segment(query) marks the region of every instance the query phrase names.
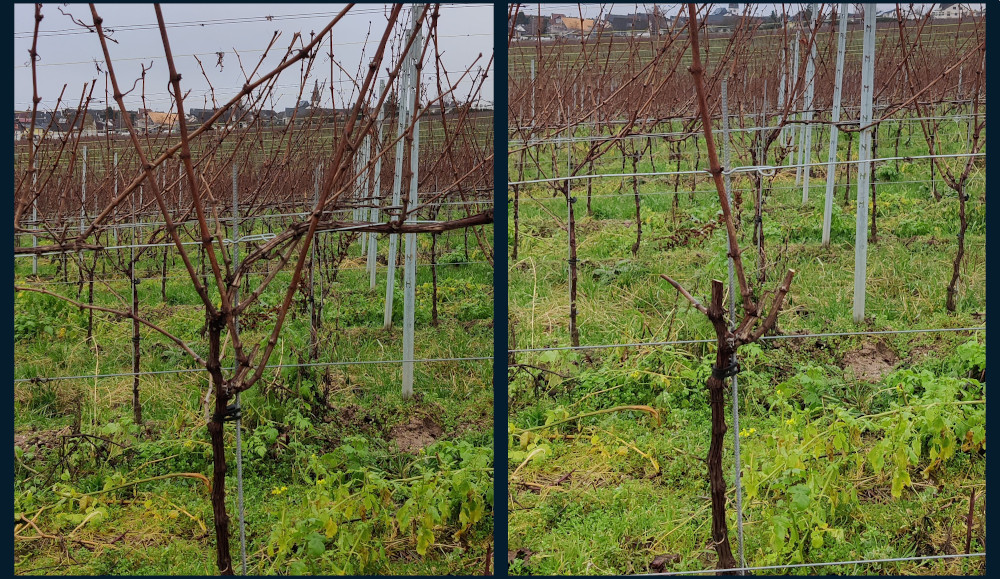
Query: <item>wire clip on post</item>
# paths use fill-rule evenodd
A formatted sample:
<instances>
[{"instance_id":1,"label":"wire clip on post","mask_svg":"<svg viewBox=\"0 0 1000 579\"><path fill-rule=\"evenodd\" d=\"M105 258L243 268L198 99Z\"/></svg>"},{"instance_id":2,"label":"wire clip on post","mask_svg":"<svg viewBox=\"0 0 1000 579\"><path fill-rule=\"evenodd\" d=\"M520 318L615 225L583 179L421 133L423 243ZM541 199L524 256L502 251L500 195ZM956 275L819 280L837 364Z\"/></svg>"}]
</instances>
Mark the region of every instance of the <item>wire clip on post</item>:
<instances>
[{"instance_id":1,"label":"wire clip on post","mask_svg":"<svg viewBox=\"0 0 1000 579\"><path fill-rule=\"evenodd\" d=\"M236 403L228 405L224 414L213 414L213 421L222 423L235 421L241 419L241 407Z\"/></svg>"},{"instance_id":2,"label":"wire clip on post","mask_svg":"<svg viewBox=\"0 0 1000 579\"><path fill-rule=\"evenodd\" d=\"M722 368L714 366L712 368L712 376L720 380L723 380L729 377L733 377L739 373L741 369L738 361L734 359L730 365Z\"/></svg>"}]
</instances>

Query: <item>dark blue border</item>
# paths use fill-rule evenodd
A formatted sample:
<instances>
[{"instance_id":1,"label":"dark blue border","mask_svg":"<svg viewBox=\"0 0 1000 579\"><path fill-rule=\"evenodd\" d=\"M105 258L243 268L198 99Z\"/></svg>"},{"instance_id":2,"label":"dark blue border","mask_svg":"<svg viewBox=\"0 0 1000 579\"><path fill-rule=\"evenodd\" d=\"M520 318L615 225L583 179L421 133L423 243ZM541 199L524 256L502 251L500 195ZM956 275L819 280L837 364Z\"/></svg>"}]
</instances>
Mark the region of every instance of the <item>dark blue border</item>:
<instances>
[{"instance_id":1,"label":"dark blue border","mask_svg":"<svg viewBox=\"0 0 1000 579\"><path fill-rule=\"evenodd\" d=\"M507 122L508 92L500 88L500 72L506 77L508 67L507 32L507 3L494 3L494 224L494 374L493 378L494 394L494 574L500 576L508 575L508 565L506 554L508 549L507 482L507 361L508 339L507 195L508 170L507 159ZM503 184L503 192L497 191Z\"/></svg>"}]
</instances>

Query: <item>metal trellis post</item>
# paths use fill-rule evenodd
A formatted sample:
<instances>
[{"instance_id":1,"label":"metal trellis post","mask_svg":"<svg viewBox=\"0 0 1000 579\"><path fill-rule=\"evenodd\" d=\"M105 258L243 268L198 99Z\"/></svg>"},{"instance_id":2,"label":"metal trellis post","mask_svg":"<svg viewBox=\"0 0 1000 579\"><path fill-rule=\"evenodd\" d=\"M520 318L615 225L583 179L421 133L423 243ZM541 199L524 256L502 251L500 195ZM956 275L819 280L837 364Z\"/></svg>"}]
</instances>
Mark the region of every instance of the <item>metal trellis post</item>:
<instances>
[{"instance_id":1,"label":"metal trellis post","mask_svg":"<svg viewBox=\"0 0 1000 579\"><path fill-rule=\"evenodd\" d=\"M804 105L804 120L812 122L813 116L812 110L814 94L815 76L816 42L813 41L807 58L806 75L806 89ZM803 168L803 196L802 201L804 205L808 202L809 183L811 169L809 165L812 157L811 150L812 125L807 122L802 128L802 144L800 164L806 164ZM818 13L817 4L813 3L810 6L812 22L809 27L810 39L814 38L811 32L818 26Z\"/></svg>"},{"instance_id":2,"label":"metal trellis post","mask_svg":"<svg viewBox=\"0 0 1000 579\"><path fill-rule=\"evenodd\" d=\"M824 247L829 246L832 220L832 210L834 191L836 179L836 162L839 131L836 124L840 119L842 90L846 44L846 36L848 12L849 5L844 4L841 9L838 36L838 49L836 65L836 73L831 118L830 143L828 158L826 191L825 192L823 225L822 232L822 243Z\"/></svg>"},{"instance_id":3,"label":"metal trellis post","mask_svg":"<svg viewBox=\"0 0 1000 579\"><path fill-rule=\"evenodd\" d=\"M381 187L382 154L376 156L372 192L372 207L370 213L370 222L378 223L380 219ZM377 234L372 233L369 240L367 260L367 265L369 276L370 291L374 291L376 284L378 241ZM380 107L377 118L377 126L376 149L380 151L383 143L384 132L383 128L384 120L384 107ZM380 96L385 94L386 86L384 80L380 82Z\"/></svg>"},{"instance_id":4,"label":"metal trellis post","mask_svg":"<svg viewBox=\"0 0 1000 579\"><path fill-rule=\"evenodd\" d=\"M531 61L531 109L532 121L534 124L535 114L535 76L536 78L535 69L535 61L533 58Z\"/></svg>"},{"instance_id":5,"label":"metal trellis post","mask_svg":"<svg viewBox=\"0 0 1000 579\"><path fill-rule=\"evenodd\" d=\"M247 574L245 515L243 484L243 470L241 424L241 420L238 413L235 421L236 439L237 486L238 513L240 536L240 550L243 576ZM238 167L234 162L232 172L232 226L233 266L234 270L238 268L240 259L239 250L240 227L239 220L238 191ZM239 302L239 288L236 288L233 306L237 306ZM240 394L238 391L235 396L236 407L240 408ZM234 319L234 325L238 334L239 328L238 319Z\"/></svg>"},{"instance_id":6,"label":"metal trellis post","mask_svg":"<svg viewBox=\"0 0 1000 579\"><path fill-rule=\"evenodd\" d=\"M742 505L741 464L739 433L739 406L737 376L733 374L732 379L734 449L734 483L736 494L738 548L741 565L745 567ZM724 177L724 185L728 202L732 203L731 186L731 179L728 172L731 168L730 131L728 114L727 79L723 78L721 82L721 106L723 137L723 161L725 170ZM735 329L735 306L734 265L733 258L731 255L728 260L729 304L729 323L731 331ZM736 357L734 352L732 362L736 363Z\"/></svg>"},{"instance_id":7,"label":"metal trellis post","mask_svg":"<svg viewBox=\"0 0 1000 579\"><path fill-rule=\"evenodd\" d=\"M402 368L402 396L404 400L413 396L414 348L415 275L417 256L417 233L405 233L404 273L403 363ZM407 222L416 222L416 214L412 211L418 204L419 121L417 114L419 103L418 61L422 54L422 33L419 23L422 13L426 11L423 4L416 4L412 10L412 28L415 35L410 60L411 82L409 88L410 109L414 118L412 130L413 134L410 156L410 179L407 209L412 212L405 217Z\"/></svg>"},{"instance_id":8,"label":"metal trellis post","mask_svg":"<svg viewBox=\"0 0 1000 579\"><path fill-rule=\"evenodd\" d=\"M403 134L409 121L408 108L408 87L410 83L410 76L409 64L401 67L400 81L397 87L397 125L394 175L392 195L392 206L397 212L401 204L401 194L404 148ZM396 263L398 255L398 233L389 233L389 247L387 259L387 278L384 317L384 328L389 329L392 324Z\"/></svg>"},{"instance_id":9,"label":"metal trellis post","mask_svg":"<svg viewBox=\"0 0 1000 579\"><path fill-rule=\"evenodd\" d=\"M857 208L855 253L853 320L856 324L863 321L865 309L865 288L867 261L867 235L869 203L868 197L871 167L872 127L867 127L861 133L859 147L859 158L857 182ZM864 36L863 45L860 126L865 127L872 122L874 71L875 33L876 21L874 4L865 5L864 22Z\"/></svg>"},{"instance_id":10,"label":"metal trellis post","mask_svg":"<svg viewBox=\"0 0 1000 579\"><path fill-rule=\"evenodd\" d=\"M792 78L798 79L799 56L800 30L801 29L797 28L794 42L793 73ZM799 147L797 152L796 161L796 176L795 185L799 185L801 178L801 163L802 165L801 147ZM796 141L796 137L800 135L797 125L794 124L789 127L790 131L790 141L794 147ZM789 91L789 99L793 101L793 107L796 100L791 89ZM795 113L794 118L801 119L801 113ZM796 83L792 82L792 88Z\"/></svg>"}]
</instances>

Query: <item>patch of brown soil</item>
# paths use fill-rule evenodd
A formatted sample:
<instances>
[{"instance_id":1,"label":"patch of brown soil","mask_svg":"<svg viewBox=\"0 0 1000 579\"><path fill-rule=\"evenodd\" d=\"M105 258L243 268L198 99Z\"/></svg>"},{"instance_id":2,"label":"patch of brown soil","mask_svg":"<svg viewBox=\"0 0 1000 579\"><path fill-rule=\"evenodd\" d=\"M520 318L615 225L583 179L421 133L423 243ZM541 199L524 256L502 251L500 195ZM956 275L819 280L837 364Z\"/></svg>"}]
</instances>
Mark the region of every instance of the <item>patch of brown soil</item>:
<instances>
[{"instance_id":1,"label":"patch of brown soil","mask_svg":"<svg viewBox=\"0 0 1000 579\"><path fill-rule=\"evenodd\" d=\"M858 379L874 383L879 381L886 373L890 372L898 361L898 357L894 351L881 342L865 344L860 350L849 352L845 355L842 362L845 370L849 368L853 371L854 376Z\"/></svg>"},{"instance_id":2,"label":"patch of brown soil","mask_svg":"<svg viewBox=\"0 0 1000 579\"><path fill-rule=\"evenodd\" d=\"M390 431L390 439L395 442L400 450L409 453L415 453L436 441L443 433L441 427L430 417L426 416L422 417L414 416L406 423L394 426Z\"/></svg>"},{"instance_id":3,"label":"patch of brown soil","mask_svg":"<svg viewBox=\"0 0 1000 579\"><path fill-rule=\"evenodd\" d=\"M37 447L54 448L60 444L62 437L72 434L72 430L70 426L65 427L57 430L27 431L14 434L14 445L25 449L37 446Z\"/></svg>"}]
</instances>

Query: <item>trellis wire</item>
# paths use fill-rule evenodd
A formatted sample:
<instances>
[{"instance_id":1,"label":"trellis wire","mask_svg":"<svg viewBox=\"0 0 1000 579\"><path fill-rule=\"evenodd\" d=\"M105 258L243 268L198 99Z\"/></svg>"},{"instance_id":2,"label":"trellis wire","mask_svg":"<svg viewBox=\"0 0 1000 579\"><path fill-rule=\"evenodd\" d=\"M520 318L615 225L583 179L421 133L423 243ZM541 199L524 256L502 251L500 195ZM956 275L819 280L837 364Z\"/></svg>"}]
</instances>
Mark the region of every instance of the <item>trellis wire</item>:
<instances>
[{"instance_id":1,"label":"trellis wire","mask_svg":"<svg viewBox=\"0 0 1000 579\"><path fill-rule=\"evenodd\" d=\"M102 227L102 231L114 231L124 229L151 227L161 227L166 224L161 221L150 221L142 220L133 222L115 224ZM291 217L308 217L312 215L312 210L303 212L268 214L260 214L250 217L243 217L241 221L263 221ZM433 206L474 206L492 203L492 199L484 199L464 201L434 201ZM348 212L358 207L376 207L372 205L362 205L346 203L342 207L325 209L321 212L323 215ZM278 203L260 208L266 210L298 205L290 203ZM198 224L197 219L189 219L184 221L174 221L175 226ZM46 222L38 220L37 216L30 220L22 220L21 225L32 225ZM141 219L151 216L155 217L161 215L157 213L142 213L136 212L136 217ZM493 188L475 188L471 190L482 194L491 192ZM443 191L425 192L427 196L435 196L445 195ZM15 236L35 235L31 232L15 232ZM410 209L414 211L428 206L428 204ZM95 215L86 215L85 219L94 219ZM456 195L460 194L458 190L448 193ZM115 195L117 195L117 182L116 184ZM72 218L64 220L72 222Z\"/></svg>"},{"instance_id":2,"label":"trellis wire","mask_svg":"<svg viewBox=\"0 0 1000 579\"><path fill-rule=\"evenodd\" d=\"M27 286L68 285L78 285L80 281L54 281L45 280L41 281L25 281L20 283ZM176 280L181 279L190 281L190 276L157 276L155 277L149 277L135 278L139 281L147 281ZM489 265L489 261L465 261L461 262L454 262L438 263L436 267L441 267L449 265ZM107 284L117 282L127 282L128 280L124 278L102 278L94 276L94 281ZM257 275L265 276L270 274L268 272L260 271L252 271L245 274L243 278L247 278ZM366 268L361 267L346 267L340 266L337 271L361 271ZM425 263L423 264L419 263L415 266L419 268L433 267L436 264Z\"/></svg>"},{"instance_id":3,"label":"trellis wire","mask_svg":"<svg viewBox=\"0 0 1000 579\"><path fill-rule=\"evenodd\" d=\"M682 571L651 574L636 574L632 576L665 576L698 574L717 573L729 571L736 571L740 572L761 570L803 568L842 565L850 565L895 562L904 562L981 557L986 557L986 552L949 555L939 555L875 559L829 562L792 564L719 569L707 569L692 571Z\"/></svg>"},{"instance_id":4,"label":"trellis wire","mask_svg":"<svg viewBox=\"0 0 1000 579\"><path fill-rule=\"evenodd\" d=\"M597 140L619 138L629 138L633 136L694 136L701 133L692 132L654 133L632 133L619 137L598 135L587 137L532 137L528 142L548 142L552 140L571 138ZM627 124L642 125L689 121L695 117L676 116L667 118L651 118L631 120L612 120L599 122L602 127ZM876 124L893 123L910 123L925 120L951 120L971 117L971 114L958 114L945 116L885 117L878 120ZM807 109L791 109L788 114L789 117L783 126L763 126L744 128L740 127L739 131L753 131L783 129L795 125L808 124L804 121L792 119L794 115L804 113ZM508 127L508 132L515 133L532 130L555 129L557 133L570 128L563 125L547 127ZM973 104L973 100L956 101L949 100L937 102L919 102L923 105L952 105ZM582 128L595 128L598 124L591 122L582 122L571 126L574 130ZM509 138L508 143L525 144L525 139ZM893 105L880 105L873 107L877 111L889 108ZM854 111L857 107L843 106L842 111ZM830 125L835 123L814 121L810 124ZM809 109L813 112L825 112L825 109ZM718 133L720 129L712 129L713 133ZM902 108L893 113L905 112ZM838 124L847 124L849 121L842 121ZM979 99L980 104L986 103L983 99ZM768 112L768 117L773 113Z\"/></svg>"},{"instance_id":5,"label":"trellis wire","mask_svg":"<svg viewBox=\"0 0 1000 579\"><path fill-rule=\"evenodd\" d=\"M946 332L985 331L985 326L978 327L913 329L846 332L836 332L801 334L792 334L769 336L762 336L759 340L772 340L787 339L876 335ZM639 342L615 344L604 344L580 346L566 346L531 348L509 349L507 353L520 353L571 350L603 349L623 347L635 347L716 343L716 339L691 339L651 342Z\"/></svg>"},{"instance_id":6,"label":"trellis wire","mask_svg":"<svg viewBox=\"0 0 1000 579\"><path fill-rule=\"evenodd\" d=\"M666 139L693 138L702 136L703 131L646 132L648 131L638 131L622 135L590 135L544 138L535 137L525 140L512 138L508 139L508 145L525 146L586 142L613 142L633 139L662 138ZM975 115L969 114L962 115L892 118L879 120L877 124L915 124L923 121L944 120L952 121L973 119ZM777 130L780 126L754 126L750 127L730 127L731 133L751 133ZM834 120L827 122L811 121L810 125L826 127L853 124L857 121L847 121ZM805 124L804 121L789 120L784 126L789 126L793 124ZM712 129L713 134L721 133L721 129Z\"/></svg>"},{"instance_id":7,"label":"trellis wire","mask_svg":"<svg viewBox=\"0 0 1000 579\"><path fill-rule=\"evenodd\" d=\"M568 180L573 180L603 178L643 177L701 174L712 175L709 170L684 170L682 171L645 172L584 175L573 175L562 177L515 181L509 181L507 186L543 183L560 182ZM836 161L836 165L871 163L900 160L907 161L927 159L985 157L985 151L975 153L964 153L886 157L872 159ZM723 170L723 174L732 174L752 172L766 173L786 169L830 165L827 161L790 165L764 165L742 166Z\"/></svg>"},{"instance_id":8,"label":"trellis wire","mask_svg":"<svg viewBox=\"0 0 1000 579\"><path fill-rule=\"evenodd\" d=\"M641 197L663 195L669 195L712 194L718 194L714 189L696 189L692 190L664 191L650 191L638 193ZM929 184L937 182L927 179L921 180L885 181L876 181L875 185ZM593 198L603 198L626 197L631 198L635 195L632 193L612 193L610 194L594 194L590 196ZM770 191L799 190L798 186L771 186ZM751 187L733 187L731 191L748 192L753 192L756 190ZM543 202L558 199L557 197L550 197L546 198L531 198L536 201ZM837 187L843 187L847 185L842 183Z\"/></svg>"},{"instance_id":9,"label":"trellis wire","mask_svg":"<svg viewBox=\"0 0 1000 579\"><path fill-rule=\"evenodd\" d=\"M416 358L409 360L400 359L382 360L336 361L290 364L275 364L267 365L266 369L271 369L363 365L400 364L404 362L421 363L452 362L493 360L495 356L471 357ZM204 368L186 368L182 369L116 373L67 376L41 377L13 379L13 383L25 383L29 382L40 383L63 380L98 379L140 376L179 374L198 372L203 372ZM222 370L233 371L235 367L221 367Z\"/></svg>"},{"instance_id":10,"label":"trellis wire","mask_svg":"<svg viewBox=\"0 0 1000 579\"><path fill-rule=\"evenodd\" d=\"M45 256L54 255L60 255L64 253L76 253L122 249L139 248L172 247L176 247L176 243L161 243L159 244L137 244L102 247L98 249L90 248L62 250L56 250L34 254L23 253L14 255L15 259L29 257L33 255ZM351 225L334 227L320 227L315 230L319 233L336 232L347 232L370 227L376 224L366 222ZM223 238L222 243L228 245L253 241L266 241L274 238L277 234L269 233L263 233L244 237L235 241ZM439 221L407 219L406 224L419 224L423 225L444 223ZM202 242L191 241L193 242L181 242L180 245L191 246L201 246ZM211 242L217 242L214 238Z\"/></svg>"}]
</instances>

